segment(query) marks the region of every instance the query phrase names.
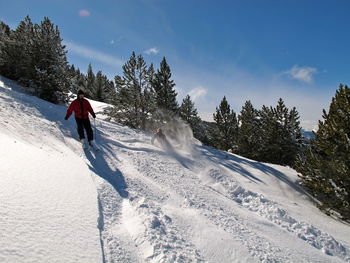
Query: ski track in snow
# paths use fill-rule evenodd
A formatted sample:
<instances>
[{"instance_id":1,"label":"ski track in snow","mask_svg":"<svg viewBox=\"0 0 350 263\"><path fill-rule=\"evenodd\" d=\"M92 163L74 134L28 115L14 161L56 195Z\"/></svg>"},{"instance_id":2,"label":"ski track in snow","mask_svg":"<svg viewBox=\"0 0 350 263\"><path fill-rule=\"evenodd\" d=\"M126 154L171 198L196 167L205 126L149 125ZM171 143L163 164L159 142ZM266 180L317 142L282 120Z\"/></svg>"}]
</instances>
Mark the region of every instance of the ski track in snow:
<instances>
[{"instance_id":1,"label":"ski track in snow","mask_svg":"<svg viewBox=\"0 0 350 263\"><path fill-rule=\"evenodd\" d=\"M290 216L288 214L284 209L278 207L278 204L265 198L260 194L255 193L245 189L232 180L229 180L221 175L220 171L214 169L209 171L209 175L220 182L224 186L228 196L233 200L242 206L256 213L286 230L294 234L299 238L318 249L322 250L323 253L330 255L334 255L347 261L350 261L349 253L350 251L338 241L328 234L323 232L315 227L304 222L298 221Z\"/></svg>"},{"instance_id":2,"label":"ski track in snow","mask_svg":"<svg viewBox=\"0 0 350 263\"><path fill-rule=\"evenodd\" d=\"M172 196L176 195L178 200L182 198L182 203L178 204L180 209L193 208L206 217L215 224L235 236L236 240L242 242L252 256L262 262L289 262L291 258L297 259L302 263L305 259L305 255L298 256L295 251L289 251L289 256L286 256L286 250L280 248L277 244L273 244L264 238L259 236L241 222L245 221L232 211L228 211L227 207L221 206L220 201L212 203L212 199L226 198L234 201L240 205L287 230L316 248L329 255L334 255L349 262L348 254L349 250L329 235L308 224L298 221L289 216L283 209L278 208L277 204L256 193L243 189L236 181L231 180L212 164L212 168L208 170L206 167L195 167L201 171L206 171L208 175L214 182L219 183L226 192L224 195L209 185L198 185L198 177L191 173L180 174L184 171L180 167L176 167L179 163L187 168L193 167L194 162L182 156L176 155L179 159L175 163L170 160L164 162L159 158L159 154L167 157L167 153L160 153L157 149L151 152L144 149L138 150L131 145L129 146L124 145L124 148L132 149L132 151L120 150L121 141L117 147L114 148L115 154L123 157L119 158L125 160L130 159L125 163L134 164L122 173L126 178L130 174L137 174L136 178L143 178L144 184L154 186L162 185L167 190L162 196L171 203L180 203L172 201ZM126 143L131 136L138 137L137 133L132 135L126 134L125 139ZM155 189L155 196L160 195L159 189ZM208 198L209 192L212 191L214 195ZM166 200L157 200L158 202L166 203ZM151 191L149 188L146 192L148 196ZM208 161L204 161L205 165L208 165ZM194 186L197 190L193 193ZM123 140L120 136L118 139ZM168 167L172 165L175 167Z\"/></svg>"},{"instance_id":3,"label":"ski track in snow","mask_svg":"<svg viewBox=\"0 0 350 263\"><path fill-rule=\"evenodd\" d=\"M7 117L0 120L5 132L15 138L24 138L34 146L52 153L58 152L65 155L61 142L86 163L97 191L98 221L103 262L345 262L350 262L349 244L336 239L330 234L298 218L291 216L283 205L243 186L237 178L247 172L243 162L229 154L224 153L194 144L191 151L183 151L179 149L168 151L150 145L150 134L100 120L97 121L98 128L97 141L100 145L101 151L83 150L76 138L75 125L73 121L63 123L65 108L8 89L0 88L0 110L5 111ZM261 181L255 175L261 172L257 167L248 169L251 181ZM56 137L56 144L49 138Z\"/></svg>"}]
</instances>

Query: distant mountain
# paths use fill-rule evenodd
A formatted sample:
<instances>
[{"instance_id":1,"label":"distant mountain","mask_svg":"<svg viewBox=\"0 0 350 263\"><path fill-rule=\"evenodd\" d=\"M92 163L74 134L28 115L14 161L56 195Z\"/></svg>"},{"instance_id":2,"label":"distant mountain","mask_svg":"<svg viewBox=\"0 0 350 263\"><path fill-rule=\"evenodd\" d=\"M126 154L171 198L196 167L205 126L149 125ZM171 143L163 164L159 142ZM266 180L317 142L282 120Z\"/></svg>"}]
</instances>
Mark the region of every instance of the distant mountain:
<instances>
[{"instance_id":1,"label":"distant mountain","mask_svg":"<svg viewBox=\"0 0 350 263\"><path fill-rule=\"evenodd\" d=\"M315 135L313 131L307 131L302 129L301 131L303 136L304 137L308 139L310 139L310 140L315 138Z\"/></svg>"}]
</instances>

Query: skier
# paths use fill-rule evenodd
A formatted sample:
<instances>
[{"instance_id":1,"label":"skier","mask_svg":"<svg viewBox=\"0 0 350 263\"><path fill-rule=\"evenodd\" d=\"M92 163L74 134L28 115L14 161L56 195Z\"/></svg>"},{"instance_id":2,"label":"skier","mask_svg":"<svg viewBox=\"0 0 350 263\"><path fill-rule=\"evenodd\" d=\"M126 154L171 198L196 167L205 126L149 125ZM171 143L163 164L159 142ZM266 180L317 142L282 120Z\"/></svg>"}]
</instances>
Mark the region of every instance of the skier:
<instances>
[{"instance_id":1,"label":"skier","mask_svg":"<svg viewBox=\"0 0 350 263\"><path fill-rule=\"evenodd\" d=\"M164 133L163 133L161 128L158 128L155 134L152 136L151 143L154 144L154 140L157 139L157 140L161 145L166 147L169 148L171 147L170 144L167 139Z\"/></svg>"},{"instance_id":2,"label":"skier","mask_svg":"<svg viewBox=\"0 0 350 263\"><path fill-rule=\"evenodd\" d=\"M86 141L85 142L84 128L86 132L88 139L88 144L92 147L97 148L95 144L93 142L93 132L89 118L89 113L91 114L93 118L96 118L96 116L89 102L89 101L84 98L85 93L81 90L79 90L77 94L77 99L74 100L70 105L67 110L66 117L63 119L68 120L74 110L75 114L75 118L77 125L77 129L81 143L82 143L84 149L87 148Z\"/></svg>"}]
</instances>

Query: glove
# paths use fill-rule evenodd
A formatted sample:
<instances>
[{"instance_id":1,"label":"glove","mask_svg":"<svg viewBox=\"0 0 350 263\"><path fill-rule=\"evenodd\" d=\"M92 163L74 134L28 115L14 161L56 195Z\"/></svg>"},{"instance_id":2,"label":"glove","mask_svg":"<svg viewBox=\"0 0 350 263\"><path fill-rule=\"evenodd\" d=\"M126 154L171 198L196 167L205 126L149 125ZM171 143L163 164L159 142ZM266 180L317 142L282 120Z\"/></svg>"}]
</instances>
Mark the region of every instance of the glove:
<instances>
[{"instance_id":1,"label":"glove","mask_svg":"<svg viewBox=\"0 0 350 263\"><path fill-rule=\"evenodd\" d=\"M67 120L68 120L68 117L66 115L64 119Z\"/></svg>"},{"instance_id":2,"label":"glove","mask_svg":"<svg viewBox=\"0 0 350 263\"><path fill-rule=\"evenodd\" d=\"M95 118L96 118L96 117L95 113L92 113L92 117Z\"/></svg>"}]
</instances>

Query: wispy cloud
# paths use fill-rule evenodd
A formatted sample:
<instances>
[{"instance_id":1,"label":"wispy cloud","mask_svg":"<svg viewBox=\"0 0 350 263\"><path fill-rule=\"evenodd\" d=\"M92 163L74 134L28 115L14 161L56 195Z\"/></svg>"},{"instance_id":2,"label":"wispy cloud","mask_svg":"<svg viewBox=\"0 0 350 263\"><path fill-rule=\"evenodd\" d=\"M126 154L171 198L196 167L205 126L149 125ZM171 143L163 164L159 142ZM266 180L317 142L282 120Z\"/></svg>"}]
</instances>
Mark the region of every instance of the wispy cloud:
<instances>
[{"instance_id":1,"label":"wispy cloud","mask_svg":"<svg viewBox=\"0 0 350 263\"><path fill-rule=\"evenodd\" d=\"M109 42L109 44L113 45L118 43L121 42L122 38L123 40L123 36L119 36L119 37L115 39L111 39Z\"/></svg>"},{"instance_id":2,"label":"wispy cloud","mask_svg":"<svg viewBox=\"0 0 350 263\"><path fill-rule=\"evenodd\" d=\"M292 78L306 83L312 83L313 81L313 76L316 72L317 74L317 69L312 67L306 67L308 66L302 67L297 66L299 65L294 65L291 69L283 73L286 74Z\"/></svg>"},{"instance_id":3,"label":"wispy cloud","mask_svg":"<svg viewBox=\"0 0 350 263\"><path fill-rule=\"evenodd\" d=\"M189 91L188 94L192 99L194 101L198 100L201 97L205 96L207 94L208 90L200 86L198 87L197 87Z\"/></svg>"},{"instance_id":4,"label":"wispy cloud","mask_svg":"<svg viewBox=\"0 0 350 263\"><path fill-rule=\"evenodd\" d=\"M69 52L71 52L79 56L86 58L104 63L113 66L121 67L124 63L121 59L117 58L114 57L110 55L97 50L74 43L73 42L65 41L65 45L67 46Z\"/></svg>"},{"instance_id":5,"label":"wispy cloud","mask_svg":"<svg viewBox=\"0 0 350 263\"><path fill-rule=\"evenodd\" d=\"M288 108L296 107L301 117L302 127L308 130L314 129L322 115L322 109L329 107L329 101L333 94L325 90L326 86L322 86L322 92L315 92L320 89L320 85L315 85L307 83L295 83L288 81L275 74L278 72L270 71L266 75L259 76L243 70L237 67L223 67L218 69L219 73L189 66L182 63L174 73L174 79L176 83L182 87L203 87L200 83L204 83L208 93L196 101L196 105L198 112L202 119L209 121L213 121L212 115L219 104L224 94L235 112L239 113L246 100L250 100L253 104L255 108L260 109L263 105L270 106L275 106L279 98L283 98ZM184 97L187 93L180 94ZM193 94L202 92L194 92L193 88Z\"/></svg>"},{"instance_id":6,"label":"wispy cloud","mask_svg":"<svg viewBox=\"0 0 350 263\"><path fill-rule=\"evenodd\" d=\"M90 16L90 12L88 10L84 9L83 9L79 11L79 16L84 17Z\"/></svg>"},{"instance_id":7,"label":"wispy cloud","mask_svg":"<svg viewBox=\"0 0 350 263\"><path fill-rule=\"evenodd\" d=\"M158 54L159 53L159 49L155 47L151 47L153 48L150 48L144 51L145 54L149 55L154 54Z\"/></svg>"}]
</instances>

